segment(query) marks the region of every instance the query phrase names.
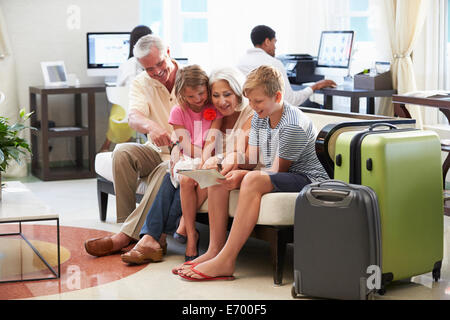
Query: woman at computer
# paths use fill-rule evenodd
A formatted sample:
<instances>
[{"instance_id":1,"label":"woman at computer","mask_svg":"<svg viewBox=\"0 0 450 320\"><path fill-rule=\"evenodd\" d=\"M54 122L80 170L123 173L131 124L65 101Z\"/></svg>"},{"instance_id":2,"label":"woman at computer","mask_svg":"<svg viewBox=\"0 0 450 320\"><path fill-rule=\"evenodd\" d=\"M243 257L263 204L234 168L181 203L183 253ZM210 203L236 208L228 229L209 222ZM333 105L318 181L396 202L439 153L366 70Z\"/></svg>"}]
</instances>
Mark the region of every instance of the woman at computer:
<instances>
[{"instance_id":1,"label":"woman at computer","mask_svg":"<svg viewBox=\"0 0 450 320\"><path fill-rule=\"evenodd\" d=\"M133 55L133 50L134 46L141 37L152 33L151 29L143 25L139 25L133 29L130 35L130 47L128 60L119 67L116 83L117 86L129 86L134 78L143 71L142 67ZM135 133L128 125L128 123L122 123L115 122L123 119L126 115L125 110L120 106L113 104L110 113L107 133L106 134L106 138L101 148L100 152L108 152L112 141L115 144L127 142L133 137Z\"/></svg>"}]
</instances>

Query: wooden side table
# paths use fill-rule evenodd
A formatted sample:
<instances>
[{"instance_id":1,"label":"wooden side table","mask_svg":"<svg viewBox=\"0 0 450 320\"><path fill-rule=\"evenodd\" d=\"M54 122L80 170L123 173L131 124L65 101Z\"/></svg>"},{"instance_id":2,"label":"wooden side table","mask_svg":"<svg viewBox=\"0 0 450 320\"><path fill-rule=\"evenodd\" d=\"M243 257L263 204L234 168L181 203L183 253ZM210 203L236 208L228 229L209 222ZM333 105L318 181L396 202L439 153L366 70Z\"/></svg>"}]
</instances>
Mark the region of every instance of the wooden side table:
<instances>
[{"instance_id":1,"label":"wooden side table","mask_svg":"<svg viewBox=\"0 0 450 320\"><path fill-rule=\"evenodd\" d=\"M30 111L34 111L31 120L31 126L39 129L31 131L32 154L33 153L31 166L32 174L45 181L92 178L96 177L94 165L96 149L95 128L95 93L107 91L104 85L83 85L78 87L54 87L38 86L29 88L30 102ZM54 94L70 94L74 95L74 126L56 127L49 128L48 109L48 96ZM49 155L49 138L71 137L75 138L75 150L76 166L57 168L50 168ZM83 126L82 121L82 94L87 94L87 104L88 122L87 126ZM88 156L89 164L87 169L83 165L83 137L88 137ZM38 108L37 99L37 95L40 95L40 108ZM41 147L42 154L39 153L39 143Z\"/></svg>"}]
</instances>

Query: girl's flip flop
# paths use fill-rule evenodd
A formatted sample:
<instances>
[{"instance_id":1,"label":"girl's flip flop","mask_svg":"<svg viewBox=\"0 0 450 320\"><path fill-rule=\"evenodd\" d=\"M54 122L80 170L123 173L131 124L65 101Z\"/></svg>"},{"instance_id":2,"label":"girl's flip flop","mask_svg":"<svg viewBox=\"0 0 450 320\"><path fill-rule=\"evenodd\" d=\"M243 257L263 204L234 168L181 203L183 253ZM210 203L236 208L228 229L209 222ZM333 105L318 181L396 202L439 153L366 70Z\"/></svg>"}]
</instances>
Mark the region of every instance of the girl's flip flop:
<instances>
[{"instance_id":1,"label":"girl's flip flop","mask_svg":"<svg viewBox=\"0 0 450 320\"><path fill-rule=\"evenodd\" d=\"M221 276L213 277L206 275L195 269L195 268L198 264L199 263L194 263L190 269L191 270L198 275L202 277L201 279L196 278L188 276L178 273L179 276L184 279L190 281L199 281L197 282L206 281L211 281L222 280L226 281L233 280L236 278L233 276Z\"/></svg>"}]
</instances>

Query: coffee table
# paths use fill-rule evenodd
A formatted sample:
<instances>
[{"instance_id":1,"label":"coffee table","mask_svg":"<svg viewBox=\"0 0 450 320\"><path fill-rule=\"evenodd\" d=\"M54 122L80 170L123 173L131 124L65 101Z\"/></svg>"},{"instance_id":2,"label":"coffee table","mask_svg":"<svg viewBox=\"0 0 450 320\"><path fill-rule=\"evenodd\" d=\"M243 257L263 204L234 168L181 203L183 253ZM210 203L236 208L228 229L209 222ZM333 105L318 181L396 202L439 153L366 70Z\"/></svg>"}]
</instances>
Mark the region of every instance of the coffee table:
<instances>
[{"instance_id":1,"label":"coffee table","mask_svg":"<svg viewBox=\"0 0 450 320\"><path fill-rule=\"evenodd\" d=\"M25 259L18 254L20 261L15 263L20 264L21 272L21 278L12 280L2 280L2 275L0 272L0 283L23 281L30 281L54 279L60 278L60 243L59 220L59 215L52 212L52 209L35 196L27 187L20 182L15 181L5 182L5 184L2 188L2 199L0 203L0 224L18 224L18 232L4 233L0 234L0 242L3 237L20 236L33 251L36 256L40 259L52 274L49 278L40 276L28 278L24 278L23 272L24 268L23 263L28 261ZM22 223L36 222L39 221L56 221L57 259L57 271L52 267L34 245L26 237L23 232ZM2 261L0 259L0 267ZM4 259L5 255L1 258Z\"/></svg>"}]
</instances>

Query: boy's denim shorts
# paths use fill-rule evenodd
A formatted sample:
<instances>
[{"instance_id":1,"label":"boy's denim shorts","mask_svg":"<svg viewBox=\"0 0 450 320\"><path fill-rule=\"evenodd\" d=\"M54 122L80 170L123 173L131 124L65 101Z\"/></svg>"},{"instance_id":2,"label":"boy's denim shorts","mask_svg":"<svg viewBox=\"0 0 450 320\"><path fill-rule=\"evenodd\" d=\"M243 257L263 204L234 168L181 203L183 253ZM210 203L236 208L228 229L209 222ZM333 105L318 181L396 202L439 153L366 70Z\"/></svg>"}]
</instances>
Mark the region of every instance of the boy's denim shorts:
<instances>
[{"instance_id":1,"label":"boy's denim shorts","mask_svg":"<svg viewBox=\"0 0 450 320\"><path fill-rule=\"evenodd\" d=\"M311 184L311 181L306 175L299 173L280 172L282 173L277 173L269 174L272 184L274 188L271 192L300 192L306 185Z\"/></svg>"}]
</instances>

